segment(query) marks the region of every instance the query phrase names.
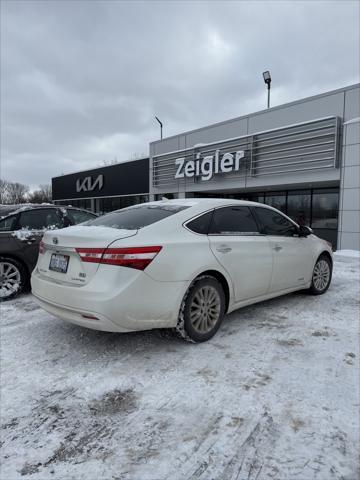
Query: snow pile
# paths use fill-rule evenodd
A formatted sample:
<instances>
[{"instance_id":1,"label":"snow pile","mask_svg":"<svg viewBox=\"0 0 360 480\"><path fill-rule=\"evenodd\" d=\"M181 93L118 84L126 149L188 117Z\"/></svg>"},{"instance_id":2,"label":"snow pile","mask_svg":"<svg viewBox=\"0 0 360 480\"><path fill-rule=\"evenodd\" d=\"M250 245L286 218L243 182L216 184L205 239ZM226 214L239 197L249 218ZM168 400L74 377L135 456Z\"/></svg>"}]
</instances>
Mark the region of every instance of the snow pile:
<instances>
[{"instance_id":1,"label":"snow pile","mask_svg":"<svg viewBox=\"0 0 360 480\"><path fill-rule=\"evenodd\" d=\"M11 235L21 241L29 240L36 235L42 235L43 232L40 231L30 230L26 228L22 228L13 232L12 233Z\"/></svg>"},{"instance_id":2,"label":"snow pile","mask_svg":"<svg viewBox=\"0 0 360 480\"><path fill-rule=\"evenodd\" d=\"M32 239L34 237L39 237L43 236L44 232L48 230L54 230L59 229L59 225L50 225L46 227L43 227L43 229L35 229L23 228L12 232L11 235L19 240L24 241Z\"/></svg>"}]
</instances>

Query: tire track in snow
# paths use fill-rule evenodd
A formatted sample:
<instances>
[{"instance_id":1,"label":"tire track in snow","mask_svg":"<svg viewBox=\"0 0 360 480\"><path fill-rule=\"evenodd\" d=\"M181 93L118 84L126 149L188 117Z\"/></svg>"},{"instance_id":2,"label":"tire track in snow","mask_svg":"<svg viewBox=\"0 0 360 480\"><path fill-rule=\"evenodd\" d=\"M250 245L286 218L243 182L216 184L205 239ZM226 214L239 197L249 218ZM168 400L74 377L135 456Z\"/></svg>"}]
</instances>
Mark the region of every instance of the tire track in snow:
<instances>
[{"instance_id":1,"label":"tire track in snow","mask_svg":"<svg viewBox=\"0 0 360 480\"><path fill-rule=\"evenodd\" d=\"M266 411L250 429L245 429L242 422L226 436L226 441L223 436L219 437L219 430L229 430L229 418L221 415L217 417L204 432L198 444L176 473L171 474L171 478L178 480L259 480L265 462L265 458L270 456L278 433L271 416ZM267 478L272 478L271 472L267 472Z\"/></svg>"}]
</instances>

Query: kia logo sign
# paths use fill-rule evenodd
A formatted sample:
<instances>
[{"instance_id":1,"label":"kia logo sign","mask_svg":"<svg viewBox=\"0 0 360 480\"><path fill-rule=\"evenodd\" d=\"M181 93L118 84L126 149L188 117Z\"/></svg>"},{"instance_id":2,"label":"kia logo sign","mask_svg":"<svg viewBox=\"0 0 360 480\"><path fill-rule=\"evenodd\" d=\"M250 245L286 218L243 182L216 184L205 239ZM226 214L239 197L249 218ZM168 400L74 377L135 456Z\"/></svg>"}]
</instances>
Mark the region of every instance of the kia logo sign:
<instances>
[{"instance_id":1,"label":"kia logo sign","mask_svg":"<svg viewBox=\"0 0 360 480\"><path fill-rule=\"evenodd\" d=\"M201 158L201 154L197 152L195 160L188 160L186 163L184 157L175 160L175 164L177 167L177 171L175 175L176 180L186 177L200 177L202 181L207 181L211 179L214 174L224 173L228 173L239 170L241 166L241 160L245 158L245 153L242 149L233 153L225 153L220 157L220 150L216 150L214 155L208 155Z\"/></svg>"},{"instance_id":2,"label":"kia logo sign","mask_svg":"<svg viewBox=\"0 0 360 480\"><path fill-rule=\"evenodd\" d=\"M93 180L92 176L85 177L84 179L77 179L76 182L76 191L79 192L85 191L84 192L92 191L96 189L101 190L103 187L103 183L104 183L102 174L101 174L97 176L95 180Z\"/></svg>"}]
</instances>

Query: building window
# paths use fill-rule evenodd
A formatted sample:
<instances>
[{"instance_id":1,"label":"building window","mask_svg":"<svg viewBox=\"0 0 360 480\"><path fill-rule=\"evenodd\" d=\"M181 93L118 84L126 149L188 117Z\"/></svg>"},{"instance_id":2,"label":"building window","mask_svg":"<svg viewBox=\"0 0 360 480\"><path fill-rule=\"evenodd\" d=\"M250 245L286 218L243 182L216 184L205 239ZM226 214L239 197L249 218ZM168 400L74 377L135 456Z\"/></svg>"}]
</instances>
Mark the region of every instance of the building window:
<instances>
[{"instance_id":1,"label":"building window","mask_svg":"<svg viewBox=\"0 0 360 480\"><path fill-rule=\"evenodd\" d=\"M247 199L247 200L260 203L265 203L264 196L264 194L258 193L254 193L256 194L251 194Z\"/></svg>"},{"instance_id":2,"label":"building window","mask_svg":"<svg viewBox=\"0 0 360 480\"><path fill-rule=\"evenodd\" d=\"M270 192L269 193L265 193L265 198L264 202L265 204L273 207L285 213L286 213L286 192L279 192L274 193Z\"/></svg>"},{"instance_id":3,"label":"building window","mask_svg":"<svg viewBox=\"0 0 360 480\"><path fill-rule=\"evenodd\" d=\"M339 197L339 188L321 188L323 189L292 190L281 192L256 192L252 193L248 192L240 193L219 194L215 193L198 192L194 193L194 197L201 197L234 198L248 200L266 204L278 209L287 215L300 225L310 226L316 235L331 242L335 250L336 249L337 239Z\"/></svg>"},{"instance_id":4,"label":"building window","mask_svg":"<svg viewBox=\"0 0 360 480\"><path fill-rule=\"evenodd\" d=\"M311 226L311 190L306 190L304 191L289 191L287 199L287 215L291 218L297 223L302 226Z\"/></svg>"},{"instance_id":5,"label":"building window","mask_svg":"<svg viewBox=\"0 0 360 480\"><path fill-rule=\"evenodd\" d=\"M313 190L312 213L312 228L321 229L337 229L338 225L338 199L339 195L337 191L331 190Z\"/></svg>"},{"instance_id":6,"label":"building window","mask_svg":"<svg viewBox=\"0 0 360 480\"><path fill-rule=\"evenodd\" d=\"M165 198L171 200L169 199L174 199L174 194L172 193L165 193L161 194L156 194L154 198L155 198L155 201L159 201L163 199L161 198Z\"/></svg>"},{"instance_id":7,"label":"building window","mask_svg":"<svg viewBox=\"0 0 360 480\"><path fill-rule=\"evenodd\" d=\"M146 202L148 201L148 195L136 195L132 196L116 197L111 197L98 199L98 209L100 214L102 214L128 207L134 205Z\"/></svg>"}]
</instances>

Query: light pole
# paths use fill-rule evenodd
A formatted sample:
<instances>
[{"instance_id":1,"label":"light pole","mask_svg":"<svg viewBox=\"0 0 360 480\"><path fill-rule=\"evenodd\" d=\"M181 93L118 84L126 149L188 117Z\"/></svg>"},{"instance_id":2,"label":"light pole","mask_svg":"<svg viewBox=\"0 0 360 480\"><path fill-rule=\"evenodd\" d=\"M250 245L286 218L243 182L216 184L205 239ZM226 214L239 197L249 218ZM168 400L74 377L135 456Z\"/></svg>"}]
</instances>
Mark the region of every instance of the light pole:
<instances>
[{"instance_id":1,"label":"light pole","mask_svg":"<svg viewBox=\"0 0 360 480\"><path fill-rule=\"evenodd\" d=\"M155 118L160 125L160 135L161 133L160 137L162 140L163 136L163 125L162 123L156 115Z\"/></svg>"},{"instance_id":2,"label":"light pole","mask_svg":"<svg viewBox=\"0 0 360 480\"><path fill-rule=\"evenodd\" d=\"M271 76L269 71L265 71L264 73L263 71L263 77L264 81L267 86L268 93L267 100L267 108L271 107L270 106L270 92L271 80Z\"/></svg>"}]
</instances>

